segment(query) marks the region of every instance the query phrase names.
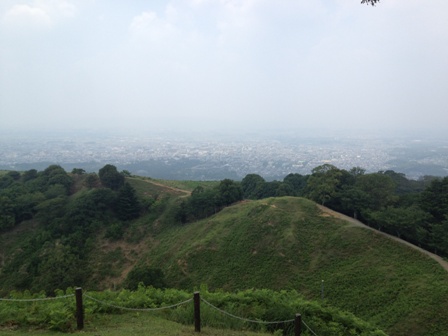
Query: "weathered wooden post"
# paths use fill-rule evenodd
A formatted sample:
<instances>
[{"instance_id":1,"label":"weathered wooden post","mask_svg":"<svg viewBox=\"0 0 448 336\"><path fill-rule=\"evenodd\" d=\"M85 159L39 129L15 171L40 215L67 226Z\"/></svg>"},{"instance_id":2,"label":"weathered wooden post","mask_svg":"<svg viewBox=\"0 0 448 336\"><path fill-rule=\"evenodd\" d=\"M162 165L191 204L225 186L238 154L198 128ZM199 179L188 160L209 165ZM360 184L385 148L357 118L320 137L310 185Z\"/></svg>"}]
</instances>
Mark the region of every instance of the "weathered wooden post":
<instances>
[{"instance_id":1,"label":"weathered wooden post","mask_svg":"<svg viewBox=\"0 0 448 336\"><path fill-rule=\"evenodd\" d=\"M194 316L195 332L199 332L201 331L201 327L200 308L200 293L198 292L194 292Z\"/></svg>"},{"instance_id":2,"label":"weathered wooden post","mask_svg":"<svg viewBox=\"0 0 448 336\"><path fill-rule=\"evenodd\" d=\"M76 311L77 325L77 329L81 331L84 327L84 314L83 305L82 288L76 288L75 292L76 304Z\"/></svg>"},{"instance_id":3,"label":"weathered wooden post","mask_svg":"<svg viewBox=\"0 0 448 336\"><path fill-rule=\"evenodd\" d=\"M295 319L295 334L293 335L297 336L300 336L301 334L301 314L296 314Z\"/></svg>"}]
</instances>

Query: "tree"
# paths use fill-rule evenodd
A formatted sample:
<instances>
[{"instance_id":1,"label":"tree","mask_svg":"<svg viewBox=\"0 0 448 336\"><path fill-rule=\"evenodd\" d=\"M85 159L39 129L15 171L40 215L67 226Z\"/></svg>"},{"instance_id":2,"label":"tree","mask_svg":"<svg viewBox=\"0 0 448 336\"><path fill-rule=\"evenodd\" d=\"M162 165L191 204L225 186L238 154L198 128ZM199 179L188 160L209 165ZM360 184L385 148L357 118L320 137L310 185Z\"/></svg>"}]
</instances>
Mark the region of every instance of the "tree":
<instances>
[{"instance_id":1,"label":"tree","mask_svg":"<svg viewBox=\"0 0 448 336\"><path fill-rule=\"evenodd\" d=\"M26 181L32 180L38 177L38 173L36 169L30 169L32 170L25 171L22 176L23 183L24 182L28 182Z\"/></svg>"},{"instance_id":2,"label":"tree","mask_svg":"<svg viewBox=\"0 0 448 336\"><path fill-rule=\"evenodd\" d=\"M181 208L179 213L181 222L185 223L204 218L213 214L217 212L218 203L217 199L219 194L215 188L211 189L205 189L201 186L197 186L193 191L190 197L186 203L181 204Z\"/></svg>"},{"instance_id":3,"label":"tree","mask_svg":"<svg viewBox=\"0 0 448 336\"><path fill-rule=\"evenodd\" d=\"M106 187L107 187L113 190L118 190L123 186L125 179L123 175L119 173L116 167L112 165L108 164L99 170L99 174L98 174L102 184Z\"/></svg>"},{"instance_id":4,"label":"tree","mask_svg":"<svg viewBox=\"0 0 448 336\"><path fill-rule=\"evenodd\" d=\"M128 170L124 170L121 172L123 176L127 177L131 177L132 176L130 172Z\"/></svg>"},{"instance_id":5,"label":"tree","mask_svg":"<svg viewBox=\"0 0 448 336\"><path fill-rule=\"evenodd\" d=\"M37 211L35 208L37 205L45 200L45 196L39 192L32 193L27 193L16 198L15 202L15 206L16 222L19 223L24 220L28 220L33 218Z\"/></svg>"},{"instance_id":6,"label":"tree","mask_svg":"<svg viewBox=\"0 0 448 336\"><path fill-rule=\"evenodd\" d=\"M86 173L87 172L83 169L79 168L73 168L71 173L77 175L82 175Z\"/></svg>"},{"instance_id":7,"label":"tree","mask_svg":"<svg viewBox=\"0 0 448 336\"><path fill-rule=\"evenodd\" d=\"M368 208L369 202L369 195L362 190L353 186L344 186L338 193L338 198L340 205L340 209L337 210L349 215L354 217L352 218L358 218L358 215L361 214L362 210Z\"/></svg>"},{"instance_id":8,"label":"tree","mask_svg":"<svg viewBox=\"0 0 448 336\"><path fill-rule=\"evenodd\" d=\"M379 0L361 0L361 4L365 4L374 6L381 1Z\"/></svg>"},{"instance_id":9,"label":"tree","mask_svg":"<svg viewBox=\"0 0 448 336\"><path fill-rule=\"evenodd\" d=\"M130 184L126 182L123 187L119 190L116 203L116 209L117 217L122 220L130 220L139 217L141 207L134 188Z\"/></svg>"},{"instance_id":10,"label":"tree","mask_svg":"<svg viewBox=\"0 0 448 336\"><path fill-rule=\"evenodd\" d=\"M42 174L43 179L46 181L45 189L52 185L58 184L63 185L68 195L70 188L73 182L72 178L68 175L62 167L58 165L51 165L45 169Z\"/></svg>"},{"instance_id":11,"label":"tree","mask_svg":"<svg viewBox=\"0 0 448 336\"><path fill-rule=\"evenodd\" d=\"M308 179L306 188L308 196L313 200L322 204L323 205L329 200L336 194L337 188L340 182L340 178L342 174L341 170L332 165L328 164L324 164L313 169L312 174Z\"/></svg>"},{"instance_id":12,"label":"tree","mask_svg":"<svg viewBox=\"0 0 448 336\"><path fill-rule=\"evenodd\" d=\"M47 189L44 194L47 199L54 198L67 195L67 190L65 186L61 184L54 184L50 186Z\"/></svg>"},{"instance_id":13,"label":"tree","mask_svg":"<svg viewBox=\"0 0 448 336\"><path fill-rule=\"evenodd\" d=\"M380 173L374 173L372 174L368 174L362 175L357 178L355 186L362 191L369 197L369 201L368 208L375 211L380 210L385 207L392 205L396 202L398 198L395 194L395 190L396 186L391 177L387 175Z\"/></svg>"},{"instance_id":14,"label":"tree","mask_svg":"<svg viewBox=\"0 0 448 336\"><path fill-rule=\"evenodd\" d=\"M8 197L4 196L0 196L0 232L5 231L11 228L15 225L15 221L14 206L12 202Z\"/></svg>"},{"instance_id":15,"label":"tree","mask_svg":"<svg viewBox=\"0 0 448 336\"><path fill-rule=\"evenodd\" d=\"M96 188L100 187L100 181L98 175L95 173L91 173L90 175L89 173L85 179L84 184L89 188Z\"/></svg>"},{"instance_id":16,"label":"tree","mask_svg":"<svg viewBox=\"0 0 448 336\"><path fill-rule=\"evenodd\" d=\"M443 221L439 223L433 224L431 228L431 243L432 247L436 253L438 252L446 256L448 256L448 218Z\"/></svg>"},{"instance_id":17,"label":"tree","mask_svg":"<svg viewBox=\"0 0 448 336\"><path fill-rule=\"evenodd\" d=\"M21 176L19 172L15 171L9 171L6 175L10 177L14 180L16 181L19 180Z\"/></svg>"},{"instance_id":18,"label":"tree","mask_svg":"<svg viewBox=\"0 0 448 336\"><path fill-rule=\"evenodd\" d=\"M418 228L424 228L428 220L428 214L416 206L410 207L388 207L379 211L371 213L375 223L378 227L384 228L384 230L400 238L406 239L406 240L420 244L422 243Z\"/></svg>"},{"instance_id":19,"label":"tree","mask_svg":"<svg viewBox=\"0 0 448 336\"><path fill-rule=\"evenodd\" d=\"M36 217L41 223L50 224L57 221L57 219L63 218L66 209L65 209L67 202L67 196L60 196L55 198L47 200L38 204L35 208L37 212Z\"/></svg>"},{"instance_id":20,"label":"tree","mask_svg":"<svg viewBox=\"0 0 448 336\"><path fill-rule=\"evenodd\" d=\"M54 244L48 243L41 258L42 261L38 267L39 276L36 280L36 284L33 285L40 289L44 289L48 294L52 294L57 289L65 289L69 287L82 286L89 275L90 271L86 263L81 261L79 257L67 246L60 244Z\"/></svg>"},{"instance_id":21,"label":"tree","mask_svg":"<svg viewBox=\"0 0 448 336\"><path fill-rule=\"evenodd\" d=\"M422 208L430 213L438 223L444 220L448 214L448 177L444 177L446 178L433 180L428 188L425 189L421 195L421 199L420 203Z\"/></svg>"},{"instance_id":22,"label":"tree","mask_svg":"<svg viewBox=\"0 0 448 336\"><path fill-rule=\"evenodd\" d=\"M293 191L295 197L296 196L301 196L306 186L307 181L307 177L300 174L295 174L291 173L286 176L283 181L286 184L290 186Z\"/></svg>"},{"instance_id":23,"label":"tree","mask_svg":"<svg viewBox=\"0 0 448 336\"><path fill-rule=\"evenodd\" d=\"M218 189L218 205L223 206L227 206L238 201L242 200L243 196L242 190L240 185L229 179L225 179L220 182Z\"/></svg>"},{"instance_id":24,"label":"tree","mask_svg":"<svg viewBox=\"0 0 448 336\"><path fill-rule=\"evenodd\" d=\"M262 188L265 181L260 175L256 174L249 174L245 176L241 182L241 186L243 194L244 197L250 199L259 199L261 195Z\"/></svg>"},{"instance_id":25,"label":"tree","mask_svg":"<svg viewBox=\"0 0 448 336\"><path fill-rule=\"evenodd\" d=\"M152 268L147 266L143 264L137 264L128 274L126 279L124 283L124 287L132 290L136 290L141 282L145 286L152 286L155 288L166 288L165 277L161 269L157 268Z\"/></svg>"},{"instance_id":26,"label":"tree","mask_svg":"<svg viewBox=\"0 0 448 336\"><path fill-rule=\"evenodd\" d=\"M356 178L357 177L365 174L366 170L365 169L358 166L356 167L354 167L349 170L349 173Z\"/></svg>"}]
</instances>

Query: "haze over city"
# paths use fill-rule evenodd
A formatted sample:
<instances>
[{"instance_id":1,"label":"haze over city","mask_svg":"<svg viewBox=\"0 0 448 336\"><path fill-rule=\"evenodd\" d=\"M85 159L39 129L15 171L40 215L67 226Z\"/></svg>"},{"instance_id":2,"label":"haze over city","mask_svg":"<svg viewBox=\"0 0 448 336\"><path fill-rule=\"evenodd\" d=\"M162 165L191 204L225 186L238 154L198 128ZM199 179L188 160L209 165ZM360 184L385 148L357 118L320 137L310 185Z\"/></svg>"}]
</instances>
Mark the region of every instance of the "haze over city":
<instances>
[{"instance_id":1,"label":"haze over city","mask_svg":"<svg viewBox=\"0 0 448 336\"><path fill-rule=\"evenodd\" d=\"M359 132L368 131L445 133L448 122L448 3L444 0L383 0L375 7L360 4L360 0L289 0L280 2L247 0L221 1L195 0L184 1L2 0L0 4L0 130L31 131L99 129L112 131L189 130L225 130L302 129Z\"/></svg>"}]
</instances>

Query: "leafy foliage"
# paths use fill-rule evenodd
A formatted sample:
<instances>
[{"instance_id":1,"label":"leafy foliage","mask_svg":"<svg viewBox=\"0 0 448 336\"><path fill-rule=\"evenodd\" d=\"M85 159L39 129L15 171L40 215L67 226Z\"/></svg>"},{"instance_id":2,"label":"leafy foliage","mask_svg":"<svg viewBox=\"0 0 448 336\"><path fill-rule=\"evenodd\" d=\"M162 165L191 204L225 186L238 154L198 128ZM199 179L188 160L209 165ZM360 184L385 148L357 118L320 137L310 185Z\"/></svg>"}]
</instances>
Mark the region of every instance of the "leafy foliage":
<instances>
[{"instance_id":1,"label":"leafy foliage","mask_svg":"<svg viewBox=\"0 0 448 336\"><path fill-rule=\"evenodd\" d=\"M142 251L123 252L122 263L129 267L139 259L144 266L133 279L132 288L148 274L149 282L162 277L168 285L190 289L202 282L216 288L235 289L267 287L276 288L298 288L309 298L317 299L320 295L319 281L326 278L326 302L353 311L398 335L406 324L418 329L419 322L430 318L434 321L425 331L428 336L448 328L438 312L448 309L444 300L447 294L446 279L435 266L418 255L410 254L370 233L361 232L318 216L314 203L293 196L306 196L333 209L362 220L371 226L395 235L442 255L448 255L446 179L427 177L417 181L409 181L404 175L390 171L367 174L362 168L356 167L348 171L329 165L318 166L310 175L289 174L281 181L265 181L260 175L250 174L240 182L227 179L213 184L189 183L193 190L190 197L180 190L170 190L157 183L135 177L126 178L112 166L104 170L124 183L106 185L94 174L68 174L54 164L41 172L6 173L0 177L0 254L2 265L0 269L0 295L13 289L52 292L57 288L78 285L94 287L106 277L120 275L120 270L106 271L107 265L91 262L98 250L98 241L107 248L107 244L136 244L146 238L148 258L143 258ZM321 322L329 334L348 334L357 332L350 330L329 332L333 322ZM238 202L244 198L264 200L250 202ZM158 268L164 277L153 273ZM430 316L424 311L433 311L435 316ZM191 224L179 227L178 222ZM121 241L109 243L108 238ZM377 260L387 260L386 266Z\"/></svg>"},{"instance_id":2,"label":"leafy foliage","mask_svg":"<svg viewBox=\"0 0 448 336\"><path fill-rule=\"evenodd\" d=\"M203 302L201 309L201 320L204 327L218 327L224 329L239 329L259 331L285 331L285 335L293 335L292 323L271 324L267 327L262 323L254 323L241 320L246 319L262 321L287 321L292 319L298 311L302 314L302 318L311 329L322 335L345 335L354 334L362 336L372 335L381 336L386 335L383 331L349 313L333 308L322 306L315 302L307 301L295 291L249 290L230 293L221 291L211 292L202 287L201 296L215 307L242 319L232 318ZM118 307L143 309L161 307L179 304L191 298L192 294L181 290L169 289L163 290L140 285L135 291L123 290L116 292L107 291L103 292L89 292L89 297L93 297L95 301L87 297L84 300L86 318L90 320L96 315L123 313ZM69 331L75 328L74 309L75 305L73 298L62 298L57 300L43 301L37 301L33 303L26 303L10 302L0 305L0 325L11 325L45 327L52 330ZM193 325L193 303L189 302L176 308L146 313L162 316L167 319L189 325ZM32 295L28 292L11 292L10 297L15 299L46 298L42 293ZM73 293L73 289L67 289L66 294ZM64 292L58 291L56 296L62 296Z\"/></svg>"},{"instance_id":3,"label":"leafy foliage","mask_svg":"<svg viewBox=\"0 0 448 336\"><path fill-rule=\"evenodd\" d=\"M374 6L381 1L379 0L361 0L361 4L369 4L373 6Z\"/></svg>"},{"instance_id":4,"label":"leafy foliage","mask_svg":"<svg viewBox=\"0 0 448 336\"><path fill-rule=\"evenodd\" d=\"M125 183L123 187L119 191L117 197L115 209L118 218L122 220L130 220L134 219L138 217L140 213L140 204L136 194L135 190L129 183Z\"/></svg>"},{"instance_id":5,"label":"leafy foliage","mask_svg":"<svg viewBox=\"0 0 448 336\"><path fill-rule=\"evenodd\" d=\"M190 222L204 218L216 213L225 207L243 199L243 192L240 184L229 179L224 179L215 187L210 189L206 189L201 186L196 187L187 201L183 201L180 205L177 214L177 218L183 223Z\"/></svg>"},{"instance_id":6,"label":"leafy foliage","mask_svg":"<svg viewBox=\"0 0 448 336\"><path fill-rule=\"evenodd\" d=\"M143 284L145 286L151 286L155 288L166 288L166 283L163 272L160 268L151 268L146 265L142 264L138 264L129 272L124 284L125 288L135 290L138 288L139 284Z\"/></svg>"},{"instance_id":7,"label":"leafy foliage","mask_svg":"<svg viewBox=\"0 0 448 336\"><path fill-rule=\"evenodd\" d=\"M116 167L112 165L108 164L99 170L99 174L98 174L102 184L106 187L107 187L113 190L117 190L121 188L123 185L125 180L124 175L118 172Z\"/></svg>"},{"instance_id":8,"label":"leafy foliage","mask_svg":"<svg viewBox=\"0 0 448 336\"><path fill-rule=\"evenodd\" d=\"M19 225L26 227L34 225L34 237L22 238L15 251L2 260L0 271L0 285L1 291L27 288L35 290L44 290L49 293L58 288L86 284L91 276L88 259L92 250L94 241L103 228L110 225L110 229L106 229L111 238L122 238L124 229L130 221L140 216L140 202L133 188L126 182L119 191L102 187L95 174L87 174L82 170L76 168L70 176L60 166L52 165L41 172L31 170L21 174L17 172L8 173L3 176L4 187L0 189L0 232L7 232ZM102 177L114 188L118 187L124 177L109 165L102 170ZM88 189L82 188L73 195L72 188L75 180L78 185L86 184Z\"/></svg>"}]
</instances>

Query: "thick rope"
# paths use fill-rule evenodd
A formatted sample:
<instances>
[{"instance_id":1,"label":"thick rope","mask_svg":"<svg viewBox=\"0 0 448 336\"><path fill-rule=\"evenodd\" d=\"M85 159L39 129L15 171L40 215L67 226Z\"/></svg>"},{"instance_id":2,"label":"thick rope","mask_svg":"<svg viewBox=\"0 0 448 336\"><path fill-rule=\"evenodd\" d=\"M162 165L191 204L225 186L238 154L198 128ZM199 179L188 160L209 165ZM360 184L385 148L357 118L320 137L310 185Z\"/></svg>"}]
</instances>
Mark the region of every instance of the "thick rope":
<instances>
[{"instance_id":1,"label":"thick rope","mask_svg":"<svg viewBox=\"0 0 448 336\"><path fill-rule=\"evenodd\" d=\"M315 332L302 320L302 322L305 326L313 335L317 336Z\"/></svg>"},{"instance_id":2,"label":"thick rope","mask_svg":"<svg viewBox=\"0 0 448 336\"><path fill-rule=\"evenodd\" d=\"M227 312L217 307L205 300L206 299L201 298L202 301L208 305L221 313L240 320L247 322L263 324L270 324L289 323L294 322L294 319L290 320L280 321L268 321L252 320L240 317Z\"/></svg>"},{"instance_id":3,"label":"thick rope","mask_svg":"<svg viewBox=\"0 0 448 336\"><path fill-rule=\"evenodd\" d=\"M29 299L8 299L0 298L0 301L19 302L28 302L45 301L62 299L75 296L73 295L75 294L71 294L67 295L54 297L41 298Z\"/></svg>"},{"instance_id":4,"label":"thick rope","mask_svg":"<svg viewBox=\"0 0 448 336\"><path fill-rule=\"evenodd\" d=\"M110 303L103 301L99 300L88 295L84 294L84 297L88 298L101 304L104 305L114 308L123 310L132 311L155 311L172 308L177 307L190 302L193 300L192 298L182 302L168 306L153 308L131 308L114 305Z\"/></svg>"}]
</instances>

